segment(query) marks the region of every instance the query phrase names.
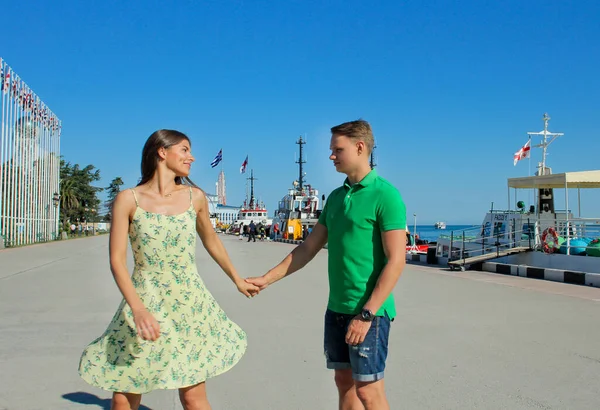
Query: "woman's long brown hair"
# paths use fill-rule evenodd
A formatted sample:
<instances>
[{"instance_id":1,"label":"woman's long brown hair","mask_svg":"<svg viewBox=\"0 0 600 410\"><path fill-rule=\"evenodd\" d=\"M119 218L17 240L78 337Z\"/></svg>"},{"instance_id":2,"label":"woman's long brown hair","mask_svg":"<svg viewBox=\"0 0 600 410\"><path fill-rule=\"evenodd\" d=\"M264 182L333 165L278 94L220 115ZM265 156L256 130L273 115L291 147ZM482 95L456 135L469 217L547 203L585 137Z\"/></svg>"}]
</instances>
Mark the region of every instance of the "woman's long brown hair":
<instances>
[{"instance_id":1,"label":"woman's long brown hair","mask_svg":"<svg viewBox=\"0 0 600 410\"><path fill-rule=\"evenodd\" d=\"M158 150L161 148L167 149L178 144L184 140L187 140L191 147L191 142L188 136L181 132L174 130L161 129L153 133L148 139L145 144L142 152L141 171L142 176L138 185L139 186L149 181L155 175L159 160ZM175 183L179 185L183 184L199 188L189 177L175 177Z\"/></svg>"}]
</instances>

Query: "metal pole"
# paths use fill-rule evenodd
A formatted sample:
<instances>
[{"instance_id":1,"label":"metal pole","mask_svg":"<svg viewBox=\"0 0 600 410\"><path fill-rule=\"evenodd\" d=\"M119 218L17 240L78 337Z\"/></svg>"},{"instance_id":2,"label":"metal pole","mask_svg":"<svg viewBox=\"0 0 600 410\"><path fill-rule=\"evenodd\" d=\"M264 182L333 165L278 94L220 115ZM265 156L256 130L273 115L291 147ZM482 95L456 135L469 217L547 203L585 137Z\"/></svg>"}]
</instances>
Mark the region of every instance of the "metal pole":
<instances>
[{"instance_id":1,"label":"metal pole","mask_svg":"<svg viewBox=\"0 0 600 410\"><path fill-rule=\"evenodd\" d=\"M496 241L497 253L498 258L499 256L499 251L500 243L499 239L500 237L500 233L498 230L497 235Z\"/></svg>"},{"instance_id":2,"label":"metal pole","mask_svg":"<svg viewBox=\"0 0 600 410\"><path fill-rule=\"evenodd\" d=\"M528 231L528 237L529 249L531 249L532 248L531 243L531 229L530 220L528 217L527 221Z\"/></svg>"},{"instance_id":3,"label":"metal pole","mask_svg":"<svg viewBox=\"0 0 600 410\"><path fill-rule=\"evenodd\" d=\"M56 229L55 227L57 238L59 237L61 233L60 230L61 225L60 224L60 198L56 207L56 216L55 221Z\"/></svg>"},{"instance_id":4,"label":"metal pole","mask_svg":"<svg viewBox=\"0 0 600 410\"><path fill-rule=\"evenodd\" d=\"M54 240L58 239L58 224L56 223L57 221L57 207L55 202L54 204L54 220L53 238Z\"/></svg>"},{"instance_id":5,"label":"metal pole","mask_svg":"<svg viewBox=\"0 0 600 410\"><path fill-rule=\"evenodd\" d=\"M417 226L417 214L415 213L413 214L414 218L414 225L413 240L413 244L415 247L415 249L417 249L416 247L417 243L416 245Z\"/></svg>"},{"instance_id":6,"label":"metal pole","mask_svg":"<svg viewBox=\"0 0 600 410\"><path fill-rule=\"evenodd\" d=\"M570 255L570 241L569 212L568 191L568 183L569 182L565 181L565 196L566 218L566 248L567 246L566 253L568 255Z\"/></svg>"},{"instance_id":7,"label":"metal pole","mask_svg":"<svg viewBox=\"0 0 600 410\"><path fill-rule=\"evenodd\" d=\"M512 223L513 243L513 248L516 247L516 219L513 219L512 222L514 223Z\"/></svg>"},{"instance_id":8,"label":"metal pole","mask_svg":"<svg viewBox=\"0 0 600 410\"><path fill-rule=\"evenodd\" d=\"M462 243L461 254L463 261L463 266L465 263L465 252L464 254L465 246L465 232L463 229L462 239Z\"/></svg>"},{"instance_id":9,"label":"metal pole","mask_svg":"<svg viewBox=\"0 0 600 410\"><path fill-rule=\"evenodd\" d=\"M486 242L485 233L485 224L483 224L481 225L482 241L482 255L485 254L485 240Z\"/></svg>"},{"instance_id":10,"label":"metal pole","mask_svg":"<svg viewBox=\"0 0 600 410\"><path fill-rule=\"evenodd\" d=\"M580 187L578 187L578 217L581 218L581 209L580 192Z\"/></svg>"}]
</instances>

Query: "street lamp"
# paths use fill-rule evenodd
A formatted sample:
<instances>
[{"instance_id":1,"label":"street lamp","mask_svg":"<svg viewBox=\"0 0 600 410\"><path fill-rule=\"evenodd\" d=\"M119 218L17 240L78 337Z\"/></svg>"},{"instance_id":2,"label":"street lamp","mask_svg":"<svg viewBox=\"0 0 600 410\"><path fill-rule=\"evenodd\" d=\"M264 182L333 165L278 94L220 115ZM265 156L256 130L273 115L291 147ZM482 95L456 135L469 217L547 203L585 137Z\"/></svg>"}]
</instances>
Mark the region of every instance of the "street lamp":
<instances>
[{"instance_id":1,"label":"street lamp","mask_svg":"<svg viewBox=\"0 0 600 410\"><path fill-rule=\"evenodd\" d=\"M416 241L417 229L416 230L417 222L417 214L415 213L413 213L414 219L414 230L413 234L415 242L415 246L416 245Z\"/></svg>"},{"instance_id":2,"label":"street lamp","mask_svg":"<svg viewBox=\"0 0 600 410\"><path fill-rule=\"evenodd\" d=\"M85 231L84 235L88 237L89 231L89 224L91 221L92 227L92 235L96 234L95 233L95 229L94 222L95 224L96 211L98 211L94 208L84 208L85 214L84 218L82 219L82 223L85 223Z\"/></svg>"},{"instance_id":3,"label":"street lamp","mask_svg":"<svg viewBox=\"0 0 600 410\"><path fill-rule=\"evenodd\" d=\"M415 213L413 213L414 220L413 237L412 242L413 242L411 246L409 247L408 252L414 254L418 253L418 248L416 242L416 234L417 218L417 214Z\"/></svg>"},{"instance_id":4,"label":"street lamp","mask_svg":"<svg viewBox=\"0 0 600 410\"><path fill-rule=\"evenodd\" d=\"M54 213L55 215L54 239L58 239L58 210L60 199L60 195L56 192L54 192L52 199L55 211Z\"/></svg>"},{"instance_id":5,"label":"street lamp","mask_svg":"<svg viewBox=\"0 0 600 410\"><path fill-rule=\"evenodd\" d=\"M91 214L92 230L92 236L96 235L95 234L96 229L95 227L96 219L96 215L97 209L93 208L91 209L92 215Z\"/></svg>"}]
</instances>

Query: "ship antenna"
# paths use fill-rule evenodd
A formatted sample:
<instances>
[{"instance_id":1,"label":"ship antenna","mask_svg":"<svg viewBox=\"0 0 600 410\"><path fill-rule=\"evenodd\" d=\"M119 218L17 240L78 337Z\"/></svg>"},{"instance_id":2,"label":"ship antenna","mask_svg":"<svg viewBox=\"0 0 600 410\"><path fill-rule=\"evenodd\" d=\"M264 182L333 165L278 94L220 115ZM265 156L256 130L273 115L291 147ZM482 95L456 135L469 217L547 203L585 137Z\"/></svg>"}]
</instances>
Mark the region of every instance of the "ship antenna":
<instances>
[{"instance_id":1,"label":"ship antenna","mask_svg":"<svg viewBox=\"0 0 600 410\"><path fill-rule=\"evenodd\" d=\"M530 136L535 135L542 135L542 143L534 146L537 147L542 147L542 152L541 175L546 175L546 165L547 147L557 138L564 135L564 133L553 133L548 131L548 123L551 118L546 112L543 117L544 125L544 130L539 132L530 132L526 133ZM553 137L549 142L548 137Z\"/></svg>"},{"instance_id":2,"label":"ship antenna","mask_svg":"<svg viewBox=\"0 0 600 410\"><path fill-rule=\"evenodd\" d=\"M302 139L302 136L300 136L298 141L295 143L299 145L299 160L295 162L299 164L299 177L298 181L299 185L299 192L302 192L303 188L304 177L303 170L303 164L307 162L303 159L303 145L307 143Z\"/></svg>"}]
</instances>

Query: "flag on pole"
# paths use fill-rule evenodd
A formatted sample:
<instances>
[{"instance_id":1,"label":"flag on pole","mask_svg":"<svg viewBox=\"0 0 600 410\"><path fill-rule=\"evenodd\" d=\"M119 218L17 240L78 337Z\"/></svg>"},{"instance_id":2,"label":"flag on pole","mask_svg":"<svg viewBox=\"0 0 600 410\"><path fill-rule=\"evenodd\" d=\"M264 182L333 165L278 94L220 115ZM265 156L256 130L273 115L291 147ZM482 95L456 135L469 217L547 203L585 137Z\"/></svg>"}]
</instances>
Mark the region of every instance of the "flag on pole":
<instances>
[{"instance_id":1,"label":"flag on pole","mask_svg":"<svg viewBox=\"0 0 600 410\"><path fill-rule=\"evenodd\" d=\"M213 168L217 166L222 160L222 149L221 149L211 163L211 167Z\"/></svg>"},{"instance_id":2,"label":"flag on pole","mask_svg":"<svg viewBox=\"0 0 600 410\"><path fill-rule=\"evenodd\" d=\"M240 168L240 173L242 173L242 174L246 172L246 168L248 164L248 156L247 156L242 164L242 166Z\"/></svg>"},{"instance_id":3,"label":"flag on pole","mask_svg":"<svg viewBox=\"0 0 600 410\"><path fill-rule=\"evenodd\" d=\"M1 91L5 90L4 89L4 67L3 60L0 56L0 75L1 87Z\"/></svg>"},{"instance_id":4,"label":"flag on pole","mask_svg":"<svg viewBox=\"0 0 600 410\"><path fill-rule=\"evenodd\" d=\"M517 162L530 156L530 144L531 140L528 140L526 144L518 151L514 154L514 166L516 166Z\"/></svg>"},{"instance_id":5,"label":"flag on pole","mask_svg":"<svg viewBox=\"0 0 600 410\"><path fill-rule=\"evenodd\" d=\"M10 88L10 82L11 76L10 71L7 66L5 69L4 76L3 86L2 87L4 94L6 94L9 92Z\"/></svg>"}]
</instances>

